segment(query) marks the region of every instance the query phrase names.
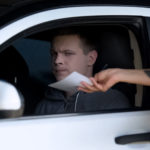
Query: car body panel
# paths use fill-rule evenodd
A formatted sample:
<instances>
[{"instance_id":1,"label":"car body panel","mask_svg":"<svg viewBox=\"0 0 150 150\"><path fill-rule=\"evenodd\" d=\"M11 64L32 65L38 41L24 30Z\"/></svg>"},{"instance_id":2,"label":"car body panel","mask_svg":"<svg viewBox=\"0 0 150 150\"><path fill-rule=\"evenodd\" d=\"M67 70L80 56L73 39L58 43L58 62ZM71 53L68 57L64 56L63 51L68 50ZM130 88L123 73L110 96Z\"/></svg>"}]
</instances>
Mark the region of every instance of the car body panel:
<instances>
[{"instance_id":1,"label":"car body panel","mask_svg":"<svg viewBox=\"0 0 150 150\"><path fill-rule=\"evenodd\" d=\"M11 149L18 150L21 148L22 150L31 149L41 150L42 149L47 150L51 149L56 150L64 149L68 150L72 149L73 150L97 150L101 149L106 150L110 149L113 150L133 150L131 149L150 150L150 144L146 142L141 143L141 142L127 144L125 145L119 145L115 143L115 138L122 135L129 135L139 133L145 133L150 131L150 121L146 121L150 119L150 111L146 111L138 112L131 112L119 113L84 115L56 115L34 118L23 118L19 120L4 120L0 122L0 130L1 134L0 138L1 144L1 148L7 150Z\"/></svg>"},{"instance_id":2,"label":"car body panel","mask_svg":"<svg viewBox=\"0 0 150 150\"><path fill-rule=\"evenodd\" d=\"M106 6L100 7L102 6L90 6L88 7L73 7L61 8L50 10L45 11L28 16L18 20L0 29L0 33L2 36L2 38L0 40L0 44L3 44L5 41L19 33L23 31L39 24L49 22L47 21L52 21L56 20L61 19L76 17L98 16L114 16L118 14L121 16L150 16L150 8L131 7L115 7L109 6L111 7ZM24 26L21 25L24 24Z\"/></svg>"},{"instance_id":3,"label":"car body panel","mask_svg":"<svg viewBox=\"0 0 150 150\"><path fill-rule=\"evenodd\" d=\"M50 149L57 150L63 149L68 150L96 150L100 149L107 150L133 150L131 149L150 150L150 143L144 142L143 143L139 142L130 144L123 145L119 145L115 143L115 138L119 136L126 135L141 133L150 133L150 111L132 111L130 112L105 112L107 113L96 112L96 114L79 114L57 115L42 116L32 117L24 117L13 119L5 119L0 121L0 133L1 149L10 150L10 149L19 150L33 149L39 150L43 149L46 150ZM45 10L41 10L35 13L31 12L27 13L21 17L16 17L15 19L11 19L6 23L1 26L0 31L0 44L1 46L18 34L22 32L38 25L52 21L56 21L60 19L81 17L108 16L131 16L150 17L150 8L143 7L119 6L98 6L93 4L93 6L83 5L85 6L71 6L50 8Z\"/></svg>"}]
</instances>

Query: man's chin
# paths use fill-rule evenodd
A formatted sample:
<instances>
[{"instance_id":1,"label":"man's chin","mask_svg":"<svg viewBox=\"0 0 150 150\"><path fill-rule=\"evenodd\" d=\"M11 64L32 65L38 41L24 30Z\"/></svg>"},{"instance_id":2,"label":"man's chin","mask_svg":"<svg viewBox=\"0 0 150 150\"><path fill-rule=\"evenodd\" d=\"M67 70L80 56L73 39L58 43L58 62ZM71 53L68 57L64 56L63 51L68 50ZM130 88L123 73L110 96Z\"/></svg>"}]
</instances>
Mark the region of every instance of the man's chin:
<instances>
[{"instance_id":1,"label":"man's chin","mask_svg":"<svg viewBox=\"0 0 150 150\"><path fill-rule=\"evenodd\" d=\"M56 80L58 81L62 80L67 76L56 76Z\"/></svg>"},{"instance_id":2,"label":"man's chin","mask_svg":"<svg viewBox=\"0 0 150 150\"><path fill-rule=\"evenodd\" d=\"M60 72L62 73L58 73L54 74L57 81L63 80L65 78L69 75L68 72Z\"/></svg>"}]
</instances>

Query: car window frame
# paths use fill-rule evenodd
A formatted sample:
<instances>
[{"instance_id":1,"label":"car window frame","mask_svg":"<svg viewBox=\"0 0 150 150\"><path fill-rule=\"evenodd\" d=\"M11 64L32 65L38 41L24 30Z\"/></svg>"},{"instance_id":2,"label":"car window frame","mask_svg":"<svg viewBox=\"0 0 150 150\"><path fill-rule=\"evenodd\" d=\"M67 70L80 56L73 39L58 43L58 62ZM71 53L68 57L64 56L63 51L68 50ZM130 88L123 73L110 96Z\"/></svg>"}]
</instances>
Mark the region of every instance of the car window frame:
<instances>
[{"instance_id":1,"label":"car window frame","mask_svg":"<svg viewBox=\"0 0 150 150\"><path fill-rule=\"evenodd\" d=\"M16 19L15 21L10 23L5 26L1 27L1 31L0 31L2 35L6 35L1 39L0 40L0 45L1 45L10 38L23 31L27 29L42 23L45 23L51 21L68 18L92 16L114 16L119 14L121 16L150 16L150 8L135 7L111 6L83 6L79 7L68 7L52 9L39 12L26 16L22 18ZM24 24L23 28L21 30L21 25ZM13 32L8 32L11 31L12 31L13 28ZM17 26L18 28L15 27ZM28 25L27 23L28 21Z\"/></svg>"},{"instance_id":2,"label":"car window frame","mask_svg":"<svg viewBox=\"0 0 150 150\"><path fill-rule=\"evenodd\" d=\"M81 19L85 18L85 20L88 18L92 17L101 18L105 17L112 18L112 21L111 23L116 22L113 19L115 18L119 19L119 17L122 18L122 17L126 19L132 17L130 18L135 18L139 15L132 16L133 14L127 17L128 16L124 16L124 13L122 16L114 15L110 14L112 15L103 15L99 14L98 16L92 15L94 16L87 16L87 15L80 17L82 16L76 17L78 16L74 17L64 18L58 19L58 18L54 20L45 21L45 22L32 26L29 28L25 30L22 30L22 32L20 32L13 37L9 39L5 40L6 41L1 43L1 47L0 49L2 49L9 45L12 42L16 39L27 36L31 34L35 33L41 29L42 29L44 25L45 26L44 30L48 28L55 28L54 27L54 26L56 27L61 25L55 25L58 24L63 20L63 22L66 18L67 22L66 25L70 24L68 23L69 21L67 20L75 19L75 20L79 19L80 24L81 23ZM125 21L125 22L123 20L120 22L124 23L122 22L127 23L129 22L127 21ZM12 23L14 27L15 23L16 22ZM109 19L105 21L107 22L105 23L107 23ZM87 21L83 22L85 23L89 22ZM8 29L4 27L3 27L3 29ZM10 25L6 25L9 26L10 28ZM117 8L115 7L114 7L112 8ZM116 13L115 11L114 14ZM150 17L150 12L149 15ZM109 8L108 6L107 8ZM51 23L51 27L50 26ZM98 113L97 111L96 113ZM119 24L119 21L118 22Z\"/></svg>"}]
</instances>

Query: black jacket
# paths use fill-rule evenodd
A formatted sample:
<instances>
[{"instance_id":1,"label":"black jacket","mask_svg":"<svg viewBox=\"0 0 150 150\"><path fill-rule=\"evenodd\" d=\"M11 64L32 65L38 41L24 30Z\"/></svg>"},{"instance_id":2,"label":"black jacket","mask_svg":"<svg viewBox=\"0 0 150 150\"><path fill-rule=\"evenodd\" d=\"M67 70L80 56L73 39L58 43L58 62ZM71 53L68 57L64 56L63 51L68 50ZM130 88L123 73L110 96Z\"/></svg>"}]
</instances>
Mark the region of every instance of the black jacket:
<instances>
[{"instance_id":1,"label":"black jacket","mask_svg":"<svg viewBox=\"0 0 150 150\"><path fill-rule=\"evenodd\" d=\"M41 101L37 107L35 114L38 115L54 114L61 113L83 112L88 111L107 110L117 109L130 108L131 106L129 101L122 93L117 90L113 89L111 89L106 92L99 92L89 93L81 92L81 91L76 93L68 99L66 99L63 92L51 88L47 90L45 94L45 99Z\"/></svg>"}]
</instances>

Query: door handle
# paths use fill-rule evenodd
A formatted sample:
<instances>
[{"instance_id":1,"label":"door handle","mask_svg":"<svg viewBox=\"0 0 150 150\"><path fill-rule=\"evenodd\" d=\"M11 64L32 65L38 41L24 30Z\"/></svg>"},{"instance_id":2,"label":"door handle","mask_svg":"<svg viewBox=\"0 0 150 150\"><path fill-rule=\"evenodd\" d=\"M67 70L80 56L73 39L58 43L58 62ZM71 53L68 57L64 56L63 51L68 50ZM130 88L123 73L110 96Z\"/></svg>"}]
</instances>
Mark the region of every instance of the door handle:
<instances>
[{"instance_id":1,"label":"door handle","mask_svg":"<svg viewBox=\"0 0 150 150\"><path fill-rule=\"evenodd\" d=\"M146 133L140 133L136 134L126 135L120 136L115 138L115 143L118 144L122 145L129 144L137 142L150 142L150 132Z\"/></svg>"}]
</instances>

